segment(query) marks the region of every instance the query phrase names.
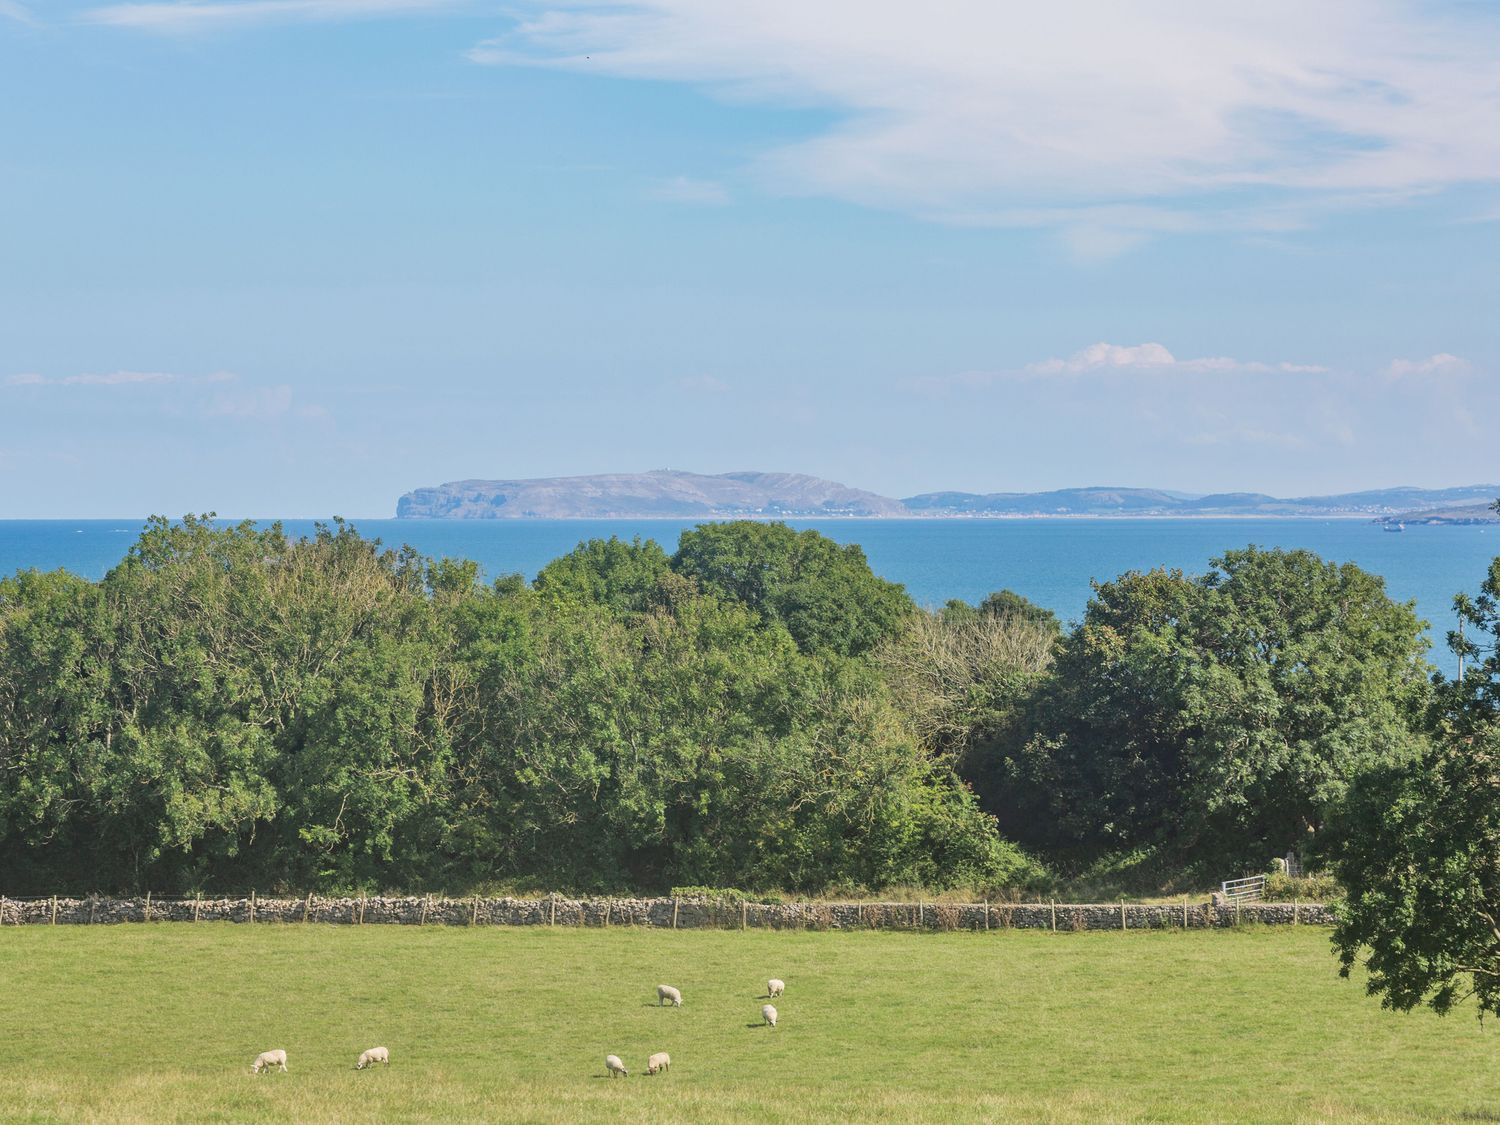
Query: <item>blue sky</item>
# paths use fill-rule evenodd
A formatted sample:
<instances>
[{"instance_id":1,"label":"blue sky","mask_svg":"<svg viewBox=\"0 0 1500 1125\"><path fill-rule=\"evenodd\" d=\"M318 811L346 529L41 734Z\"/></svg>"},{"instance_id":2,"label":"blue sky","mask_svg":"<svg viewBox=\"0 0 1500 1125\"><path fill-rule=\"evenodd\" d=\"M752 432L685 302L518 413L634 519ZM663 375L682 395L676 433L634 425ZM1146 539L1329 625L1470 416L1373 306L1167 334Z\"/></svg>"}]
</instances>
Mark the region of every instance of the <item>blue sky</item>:
<instances>
[{"instance_id":1,"label":"blue sky","mask_svg":"<svg viewBox=\"0 0 1500 1125\"><path fill-rule=\"evenodd\" d=\"M1500 8L1486 3L1264 2L1246 11L1181 2L784 0L510 3L432 0L233 0L131 4L94 0L0 0L0 517L117 516L213 509L227 515L386 516L403 490L446 480L672 468L803 470L898 496L942 488L1007 491L1099 483L1303 494L1399 484L1438 485L1500 480L1493 419L1500 416Z\"/></svg>"}]
</instances>

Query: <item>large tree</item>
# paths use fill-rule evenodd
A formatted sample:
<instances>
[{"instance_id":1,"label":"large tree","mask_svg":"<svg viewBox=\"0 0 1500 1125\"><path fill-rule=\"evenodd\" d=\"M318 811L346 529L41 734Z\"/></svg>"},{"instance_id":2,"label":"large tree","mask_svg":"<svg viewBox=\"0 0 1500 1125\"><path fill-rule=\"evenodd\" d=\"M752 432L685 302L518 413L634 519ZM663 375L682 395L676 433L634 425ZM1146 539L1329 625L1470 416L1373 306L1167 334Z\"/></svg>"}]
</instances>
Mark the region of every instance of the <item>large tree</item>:
<instances>
[{"instance_id":1,"label":"large tree","mask_svg":"<svg viewBox=\"0 0 1500 1125\"><path fill-rule=\"evenodd\" d=\"M1350 564L1329 564L1308 552L1248 549L1214 560L1212 571L1193 580L1169 571L1137 572L1098 586L1081 624L1066 639L1037 710L1037 728L1029 743L996 748L1015 782L1016 824L998 807L1002 825L1027 840L1086 857L1145 846L1169 850L1180 861L1219 871L1254 865L1304 844L1360 772L1413 753L1412 723L1428 693L1422 626L1411 606L1392 602L1379 579Z\"/></svg>"},{"instance_id":2,"label":"large tree","mask_svg":"<svg viewBox=\"0 0 1500 1125\"><path fill-rule=\"evenodd\" d=\"M1460 595L1455 602L1464 628L1450 634L1450 643L1464 663L1463 677L1441 683L1435 698L1425 752L1417 757L1360 778L1329 831L1323 849L1347 895L1333 936L1346 974L1362 959L1368 968L1367 988L1387 1006L1405 1011L1425 1001L1441 1013L1472 996L1479 1014L1500 1014L1500 558L1492 563L1476 598Z\"/></svg>"},{"instance_id":3,"label":"large tree","mask_svg":"<svg viewBox=\"0 0 1500 1125\"><path fill-rule=\"evenodd\" d=\"M1473 733L1443 732L1420 759L1373 773L1360 780L1332 826L1325 845L1333 872L1348 895L1339 912L1334 938L1345 976L1361 961L1368 967L1367 988L1388 1007L1406 1011L1425 1001L1441 1013L1472 996L1479 1012L1500 1015L1500 730L1493 724Z\"/></svg>"}]
</instances>

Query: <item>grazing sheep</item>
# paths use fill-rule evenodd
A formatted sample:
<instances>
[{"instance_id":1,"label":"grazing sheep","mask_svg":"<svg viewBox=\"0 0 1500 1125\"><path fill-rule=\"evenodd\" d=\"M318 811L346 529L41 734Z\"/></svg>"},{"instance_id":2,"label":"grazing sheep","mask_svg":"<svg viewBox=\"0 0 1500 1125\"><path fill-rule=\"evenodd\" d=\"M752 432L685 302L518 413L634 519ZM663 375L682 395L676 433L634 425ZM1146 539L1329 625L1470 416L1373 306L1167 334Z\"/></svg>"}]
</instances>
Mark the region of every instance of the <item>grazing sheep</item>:
<instances>
[{"instance_id":1,"label":"grazing sheep","mask_svg":"<svg viewBox=\"0 0 1500 1125\"><path fill-rule=\"evenodd\" d=\"M363 1052L359 1057L355 1069L362 1070L377 1063L389 1065L389 1053L386 1047L373 1047Z\"/></svg>"},{"instance_id":2,"label":"grazing sheep","mask_svg":"<svg viewBox=\"0 0 1500 1125\"><path fill-rule=\"evenodd\" d=\"M668 1052L658 1052L649 1057L647 1065L647 1074L652 1075L669 1070L670 1066L670 1058Z\"/></svg>"},{"instance_id":3,"label":"grazing sheep","mask_svg":"<svg viewBox=\"0 0 1500 1125\"><path fill-rule=\"evenodd\" d=\"M269 1071L277 1066L283 1072L287 1071L286 1061L287 1057L285 1050L278 1049L264 1052L257 1056L252 1065L252 1074L258 1074Z\"/></svg>"},{"instance_id":4,"label":"grazing sheep","mask_svg":"<svg viewBox=\"0 0 1500 1125\"><path fill-rule=\"evenodd\" d=\"M617 1076L628 1077L628 1071L623 1062L618 1056L611 1054L606 1056L605 1063L610 1078Z\"/></svg>"},{"instance_id":5,"label":"grazing sheep","mask_svg":"<svg viewBox=\"0 0 1500 1125\"><path fill-rule=\"evenodd\" d=\"M775 1029L778 1017L777 1009L770 1004L766 1004L761 1008L761 1013L766 1024Z\"/></svg>"},{"instance_id":6,"label":"grazing sheep","mask_svg":"<svg viewBox=\"0 0 1500 1125\"><path fill-rule=\"evenodd\" d=\"M768 997L773 998L779 997L783 994L785 987L785 983L781 979L773 979L769 980L767 985Z\"/></svg>"},{"instance_id":7,"label":"grazing sheep","mask_svg":"<svg viewBox=\"0 0 1500 1125\"><path fill-rule=\"evenodd\" d=\"M673 1007L681 1007L683 1002L681 993L677 988L667 985L659 985L657 991L659 1006L670 1001Z\"/></svg>"}]
</instances>

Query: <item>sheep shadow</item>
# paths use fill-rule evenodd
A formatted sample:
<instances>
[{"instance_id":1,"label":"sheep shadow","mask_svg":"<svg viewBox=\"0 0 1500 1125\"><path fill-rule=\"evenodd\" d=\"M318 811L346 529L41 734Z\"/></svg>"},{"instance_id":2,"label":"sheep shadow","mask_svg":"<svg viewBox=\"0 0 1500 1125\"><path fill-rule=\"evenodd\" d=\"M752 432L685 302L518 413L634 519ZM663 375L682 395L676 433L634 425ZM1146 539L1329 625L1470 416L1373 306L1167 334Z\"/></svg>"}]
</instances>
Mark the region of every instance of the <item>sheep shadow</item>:
<instances>
[{"instance_id":1,"label":"sheep shadow","mask_svg":"<svg viewBox=\"0 0 1500 1125\"><path fill-rule=\"evenodd\" d=\"M754 1029L765 1028L770 1029L770 1026L763 1021L755 1021L745 1025L747 1029Z\"/></svg>"}]
</instances>

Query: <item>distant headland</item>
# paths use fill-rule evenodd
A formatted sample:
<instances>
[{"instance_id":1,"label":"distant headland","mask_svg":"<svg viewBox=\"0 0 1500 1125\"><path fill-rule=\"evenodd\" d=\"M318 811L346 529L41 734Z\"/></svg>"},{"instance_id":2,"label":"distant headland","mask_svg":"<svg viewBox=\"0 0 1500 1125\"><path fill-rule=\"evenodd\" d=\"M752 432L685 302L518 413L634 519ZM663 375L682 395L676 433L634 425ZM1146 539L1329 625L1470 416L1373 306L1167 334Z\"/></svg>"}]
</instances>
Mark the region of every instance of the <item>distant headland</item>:
<instances>
[{"instance_id":1,"label":"distant headland","mask_svg":"<svg viewBox=\"0 0 1500 1125\"><path fill-rule=\"evenodd\" d=\"M1281 498L1259 493L1200 494L1132 487L1089 487L1039 492L974 493L955 491L933 492L897 499L805 474L749 471L710 475L666 469L648 472L505 480L465 480L411 491L398 500L396 518L480 519L807 518L942 518L1070 516L1107 517L1332 517L1427 523L1500 522L1500 516L1489 507L1500 494L1500 484L1473 485L1442 489L1402 487L1322 496Z\"/></svg>"}]
</instances>

